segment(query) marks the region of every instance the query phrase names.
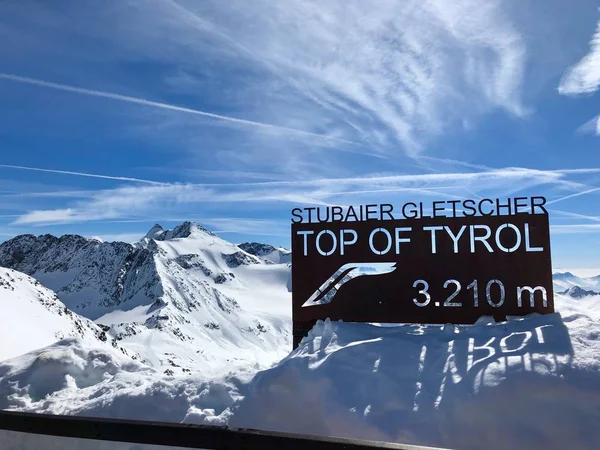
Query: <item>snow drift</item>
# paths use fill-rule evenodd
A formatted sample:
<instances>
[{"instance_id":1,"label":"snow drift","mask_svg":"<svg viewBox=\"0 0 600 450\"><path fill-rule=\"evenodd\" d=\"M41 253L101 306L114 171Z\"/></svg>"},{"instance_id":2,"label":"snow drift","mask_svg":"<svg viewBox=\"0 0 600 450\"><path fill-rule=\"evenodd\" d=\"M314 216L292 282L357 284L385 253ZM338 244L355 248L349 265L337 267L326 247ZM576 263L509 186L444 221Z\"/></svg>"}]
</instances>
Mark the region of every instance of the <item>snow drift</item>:
<instances>
[{"instance_id":1,"label":"snow drift","mask_svg":"<svg viewBox=\"0 0 600 450\"><path fill-rule=\"evenodd\" d=\"M391 327L325 321L318 323L297 349L273 368L258 374L230 420L232 426L332 436L350 437L456 448L600 448L600 432L597 427L600 416L600 296L580 301L560 296L555 300L561 313L520 318L501 323L482 320L474 326L436 326L406 325Z\"/></svg>"},{"instance_id":2,"label":"snow drift","mask_svg":"<svg viewBox=\"0 0 600 450\"><path fill-rule=\"evenodd\" d=\"M64 415L79 415L93 417L122 418L179 422L210 423L216 425L225 425L230 412L229 408L239 397L238 386L243 386L250 380L250 373L241 373L241 379L226 374L219 379L208 380L197 375L185 377L167 376L156 370L127 356L108 345L93 345L78 338L68 338L52 345L0 363L0 409L16 410Z\"/></svg>"}]
</instances>

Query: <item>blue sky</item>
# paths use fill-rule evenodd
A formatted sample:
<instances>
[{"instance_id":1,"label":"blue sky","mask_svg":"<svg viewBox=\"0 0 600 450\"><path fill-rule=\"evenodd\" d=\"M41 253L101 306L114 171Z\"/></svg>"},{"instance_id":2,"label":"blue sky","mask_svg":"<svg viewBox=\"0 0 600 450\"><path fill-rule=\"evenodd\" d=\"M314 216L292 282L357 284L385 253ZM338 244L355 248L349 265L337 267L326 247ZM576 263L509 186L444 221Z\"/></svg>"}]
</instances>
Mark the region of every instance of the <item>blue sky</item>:
<instances>
[{"instance_id":1,"label":"blue sky","mask_svg":"<svg viewBox=\"0 0 600 450\"><path fill-rule=\"evenodd\" d=\"M201 1L169 0L45 1L9 0L0 3L0 241L22 233L71 233L130 241L142 236L156 221L169 228L185 220L199 221L234 243L249 239L289 246L290 209L295 206L379 203L544 194L550 202L553 265L568 268L600 268L600 43L598 1L529 0L521 1L380 1L376 7L364 1Z\"/></svg>"}]
</instances>

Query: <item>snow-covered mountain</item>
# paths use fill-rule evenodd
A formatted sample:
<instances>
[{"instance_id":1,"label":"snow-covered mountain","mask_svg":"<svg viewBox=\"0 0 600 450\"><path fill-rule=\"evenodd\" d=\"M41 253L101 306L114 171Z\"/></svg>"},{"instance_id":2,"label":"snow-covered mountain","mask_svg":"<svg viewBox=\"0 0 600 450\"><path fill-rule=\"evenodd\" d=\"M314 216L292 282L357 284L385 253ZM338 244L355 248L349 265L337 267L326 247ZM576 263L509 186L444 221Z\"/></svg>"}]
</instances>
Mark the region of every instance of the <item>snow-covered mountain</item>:
<instances>
[{"instance_id":1,"label":"snow-covered mountain","mask_svg":"<svg viewBox=\"0 0 600 450\"><path fill-rule=\"evenodd\" d=\"M574 298L581 298L591 296L600 296L600 292L593 291L591 290L587 290L583 289L577 285L571 287L559 293Z\"/></svg>"},{"instance_id":2,"label":"snow-covered mountain","mask_svg":"<svg viewBox=\"0 0 600 450\"><path fill-rule=\"evenodd\" d=\"M33 235L20 235L0 245L0 266L11 268L30 275L47 287L55 291L68 308L89 318L94 319L110 310L142 304L158 299L162 294L159 278L154 264L152 251L144 249L137 249L129 244L118 242L104 242L75 235L66 235L59 237L46 234L37 237Z\"/></svg>"},{"instance_id":3,"label":"snow-covered mountain","mask_svg":"<svg viewBox=\"0 0 600 450\"><path fill-rule=\"evenodd\" d=\"M287 288L290 271L288 265L267 263L261 259L220 238L196 223L185 222L170 231L156 224L143 239L133 245L119 242L103 242L74 235L60 237L24 235L16 237L0 245L0 266L9 267L28 274L55 291L68 308L93 320L120 343L135 352L139 352L152 366L161 368L168 373L188 373L192 370L221 371L228 366L256 364L258 368L269 365L285 355L291 346L291 296Z\"/></svg>"},{"instance_id":4,"label":"snow-covered mountain","mask_svg":"<svg viewBox=\"0 0 600 450\"><path fill-rule=\"evenodd\" d=\"M136 359L138 355L133 354L118 346L116 339L112 338L100 327L91 321L72 312L60 301L54 292L44 287L36 280L22 273L13 270L0 267L0 343L0 360L11 358L67 338L79 338L84 344L97 345L101 343L111 343L117 350Z\"/></svg>"},{"instance_id":5,"label":"snow-covered mountain","mask_svg":"<svg viewBox=\"0 0 600 450\"><path fill-rule=\"evenodd\" d=\"M554 272L553 277L554 290L557 292L563 292L575 286L584 290L588 290L596 292L600 291L600 275L589 277L581 277L567 271L568 272Z\"/></svg>"},{"instance_id":6,"label":"snow-covered mountain","mask_svg":"<svg viewBox=\"0 0 600 450\"><path fill-rule=\"evenodd\" d=\"M271 245L253 242L247 242L238 245L241 249L248 253L263 259L263 260L278 264L286 263L285 264L291 263L291 250L280 247L275 247Z\"/></svg>"}]
</instances>

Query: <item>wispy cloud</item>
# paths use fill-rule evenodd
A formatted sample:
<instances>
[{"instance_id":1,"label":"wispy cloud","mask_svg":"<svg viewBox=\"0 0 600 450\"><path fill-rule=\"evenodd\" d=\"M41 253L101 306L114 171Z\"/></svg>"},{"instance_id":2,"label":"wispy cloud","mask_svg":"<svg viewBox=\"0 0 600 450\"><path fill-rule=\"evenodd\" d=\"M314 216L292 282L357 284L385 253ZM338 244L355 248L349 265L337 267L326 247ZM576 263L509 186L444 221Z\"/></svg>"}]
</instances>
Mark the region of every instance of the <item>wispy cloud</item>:
<instances>
[{"instance_id":1,"label":"wispy cloud","mask_svg":"<svg viewBox=\"0 0 600 450\"><path fill-rule=\"evenodd\" d=\"M587 189L576 193L565 196L549 201L548 204L552 204L585 195L597 192L600 192L600 187L595 187L593 188Z\"/></svg>"},{"instance_id":2,"label":"wispy cloud","mask_svg":"<svg viewBox=\"0 0 600 450\"><path fill-rule=\"evenodd\" d=\"M164 103L113 93L72 86L58 83L0 72L0 79L2 79L70 92L80 94L99 97L169 110L174 111L202 116L245 126L257 127L267 130L272 130L300 136L305 136L340 142L347 144L358 144L355 142L331 136L314 133L266 123L232 117Z\"/></svg>"},{"instance_id":3,"label":"wispy cloud","mask_svg":"<svg viewBox=\"0 0 600 450\"><path fill-rule=\"evenodd\" d=\"M590 41L590 50L582 59L568 69L563 76L558 88L558 92L563 95L574 96L585 94L591 94L597 91L600 87L600 20L597 25L596 30ZM578 130L579 132L590 133L600 136L600 115L582 125Z\"/></svg>"},{"instance_id":4,"label":"wispy cloud","mask_svg":"<svg viewBox=\"0 0 600 450\"><path fill-rule=\"evenodd\" d=\"M244 118L123 95L5 73L5 79L76 93L136 103L164 110L173 110L239 124L350 145L348 141L365 143L359 152L376 154L419 154L427 144L446 134L476 123L489 112L500 110L512 116L523 117L529 111L522 98L524 73L528 48L510 9L501 0L460 0L449 2L379 1L376 8L367 2L338 0L324 1L289 0L284 3L260 0L251 3L222 1L156 0L145 6L133 0L123 0L95 9L91 6L72 6L76 20L69 20L50 8L36 8L28 14L48 25L45 36L54 43L61 37L81 36L103 44L98 56L86 54L86 49L68 49L85 60L96 58L100 60L151 61L165 68L160 88L168 87L173 92L190 94L190 101L198 100L199 85L203 88L203 97L219 98L221 105L243 101L238 110ZM60 58L60 46L47 45L44 50ZM18 28L12 27L13 33L29 44ZM228 78L227 89L222 89L222 75ZM211 73L217 66L224 69L222 73ZM274 148L271 153L275 156L282 150Z\"/></svg>"},{"instance_id":5,"label":"wispy cloud","mask_svg":"<svg viewBox=\"0 0 600 450\"><path fill-rule=\"evenodd\" d=\"M583 219L595 222L600 222L600 217L596 216L592 216L576 213L565 211L553 209L548 210L553 214L556 214L572 218Z\"/></svg>"},{"instance_id":6,"label":"wispy cloud","mask_svg":"<svg viewBox=\"0 0 600 450\"><path fill-rule=\"evenodd\" d=\"M600 88L600 21L599 21L595 32L590 41L590 51L578 62L566 71L561 80L558 90L562 95L576 95L587 94L595 92Z\"/></svg>"},{"instance_id":7,"label":"wispy cloud","mask_svg":"<svg viewBox=\"0 0 600 450\"><path fill-rule=\"evenodd\" d=\"M126 181L157 185L166 184L151 180L128 177L105 175L81 172L68 171L62 170L40 168L23 166L0 164L0 168L4 168L13 169L33 171L43 172L67 175L86 177L105 179L122 181Z\"/></svg>"},{"instance_id":8,"label":"wispy cloud","mask_svg":"<svg viewBox=\"0 0 600 450\"><path fill-rule=\"evenodd\" d=\"M336 116L372 145L383 146L400 142L410 154L418 153L424 140L442 133L467 116L472 118L497 107L517 116L526 114L520 96L526 49L523 40L498 1L479 2L465 0L451 3L415 2L408 4L387 1L379 2L377 9L364 2L288 2L281 4L265 1L254 2L250 5L221 3L219 8L186 2L187 12L202 17L202 23L194 26L210 30L236 49L243 48L244 57L253 59L288 82L310 99Z\"/></svg>"},{"instance_id":9,"label":"wispy cloud","mask_svg":"<svg viewBox=\"0 0 600 450\"><path fill-rule=\"evenodd\" d=\"M200 221L210 227L213 232L223 234L235 233L237 234L271 236L280 236L285 237L289 236L289 228L288 224L277 220L262 219L238 217L229 217L225 218L205 218Z\"/></svg>"},{"instance_id":10,"label":"wispy cloud","mask_svg":"<svg viewBox=\"0 0 600 450\"><path fill-rule=\"evenodd\" d=\"M77 212L77 210L70 208L64 208L66 209L44 210L38 210L29 212L13 222L15 224L31 224L40 223L44 224L59 223L70 223L79 221L78 217L82 218L82 214ZM90 215L92 220L104 217L104 213Z\"/></svg>"},{"instance_id":11,"label":"wispy cloud","mask_svg":"<svg viewBox=\"0 0 600 450\"><path fill-rule=\"evenodd\" d=\"M553 199L548 203L554 203L597 192L600 188L581 190L583 184L569 179L593 171L597 173L600 169L568 170L547 171L517 168L488 170L480 172L416 174L320 179L297 181L278 181L245 183L199 184L172 184L145 186L129 186L90 192L88 199L75 201L64 208L49 210L32 210L17 218L13 224L40 224L100 221L138 216L156 217L168 214L185 216L184 212L192 205L205 211L230 210L233 205L237 208L259 208L266 211L275 203L302 205L347 205L348 196L352 198L352 203L371 200L375 194L379 199L382 193L391 201L423 199L439 196L446 198L463 198L473 196L508 196L520 191L542 190L553 192L563 192L568 189L578 192Z\"/></svg>"},{"instance_id":12,"label":"wispy cloud","mask_svg":"<svg viewBox=\"0 0 600 450\"><path fill-rule=\"evenodd\" d=\"M572 224L568 225L551 225L551 234L570 234L593 233L600 233L600 224Z\"/></svg>"},{"instance_id":13,"label":"wispy cloud","mask_svg":"<svg viewBox=\"0 0 600 450\"><path fill-rule=\"evenodd\" d=\"M194 178L226 180L231 179L235 179L243 182L247 180L258 180L279 181L289 179L289 177L282 174L267 172L256 172L232 170L212 169L214 170L188 168L184 167L174 168L166 168L146 167L143 169L154 171L158 171L170 173L184 174L189 177Z\"/></svg>"},{"instance_id":14,"label":"wispy cloud","mask_svg":"<svg viewBox=\"0 0 600 450\"><path fill-rule=\"evenodd\" d=\"M122 187L113 189L90 191L88 199L76 202L73 207L48 210L37 210L31 211L18 218L14 224L36 224L71 223L95 221L125 217L135 213L154 209L156 205L170 202L179 203L193 203L197 199L207 197L205 189L201 187L190 185L170 184L166 185L140 186Z\"/></svg>"},{"instance_id":15,"label":"wispy cloud","mask_svg":"<svg viewBox=\"0 0 600 450\"><path fill-rule=\"evenodd\" d=\"M598 136L600 136L600 115L598 115L587 122L578 128L578 132L583 133L587 133L594 134Z\"/></svg>"}]
</instances>

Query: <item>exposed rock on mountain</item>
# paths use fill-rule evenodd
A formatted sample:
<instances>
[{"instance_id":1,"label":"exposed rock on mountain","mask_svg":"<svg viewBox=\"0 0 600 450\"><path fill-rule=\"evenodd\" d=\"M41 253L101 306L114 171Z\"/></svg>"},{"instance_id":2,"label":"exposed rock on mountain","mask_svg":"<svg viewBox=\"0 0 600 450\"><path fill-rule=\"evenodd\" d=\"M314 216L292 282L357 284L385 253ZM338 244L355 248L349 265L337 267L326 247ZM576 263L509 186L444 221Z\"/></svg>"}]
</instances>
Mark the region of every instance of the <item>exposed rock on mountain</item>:
<instances>
[{"instance_id":1,"label":"exposed rock on mountain","mask_svg":"<svg viewBox=\"0 0 600 450\"><path fill-rule=\"evenodd\" d=\"M291 263L291 251L284 248L277 248L271 245L253 242L247 242L238 245L241 249L250 254L259 257L265 261L279 264L280 263Z\"/></svg>"},{"instance_id":2,"label":"exposed rock on mountain","mask_svg":"<svg viewBox=\"0 0 600 450\"><path fill-rule=\"evenodd\" d=\"M0 343L0 360L11 358L67 338L77 338L91 345L97 345L101 343L108 343L125 354L138 360L139 356L127 351L117 344L117 339L106 334L106 330L91 321L72 312L60 301L54 292L44 287L36 280L22 273L6 268L0 268Z\"/></svg>"},{"instance_id":3,"label":"exposed rock on mountain","mask_svg":"<svg viewBox=\"0 0 600 450\"><path fill-rule=\"evenodd\" d=\"M573 286L561 292L559 292L563 295L567 295L573 298L580 298L589 296L593 296L600 295L600 292L589 290L582 289L581 287L577 286Z\"/></svg>"},{"instance_id":4,"label":"exposed rock on mountain","mask_svg":"<svg viewBox=\"0 0 600 450\"><path fill-rule=\"evenodd\" d=\"M197 223L185 222L171 230L165 230L157 223L138 243L106 242L70 234L63 237L23 235L0 244L0 265L21 271L37 279L45 286L54 290L68 308L101 324L110 336L134 351L139 352L154 366L178 367L180 372L191 367L210 367L223 363L261 360L261 354L268 365L284 355L280 340L290 341L291 298L286 286L289 276L289 266L269 263L222 239ZM230 361L225 357L229 353L237 355Z\"/></svg>"}]
</instances>

